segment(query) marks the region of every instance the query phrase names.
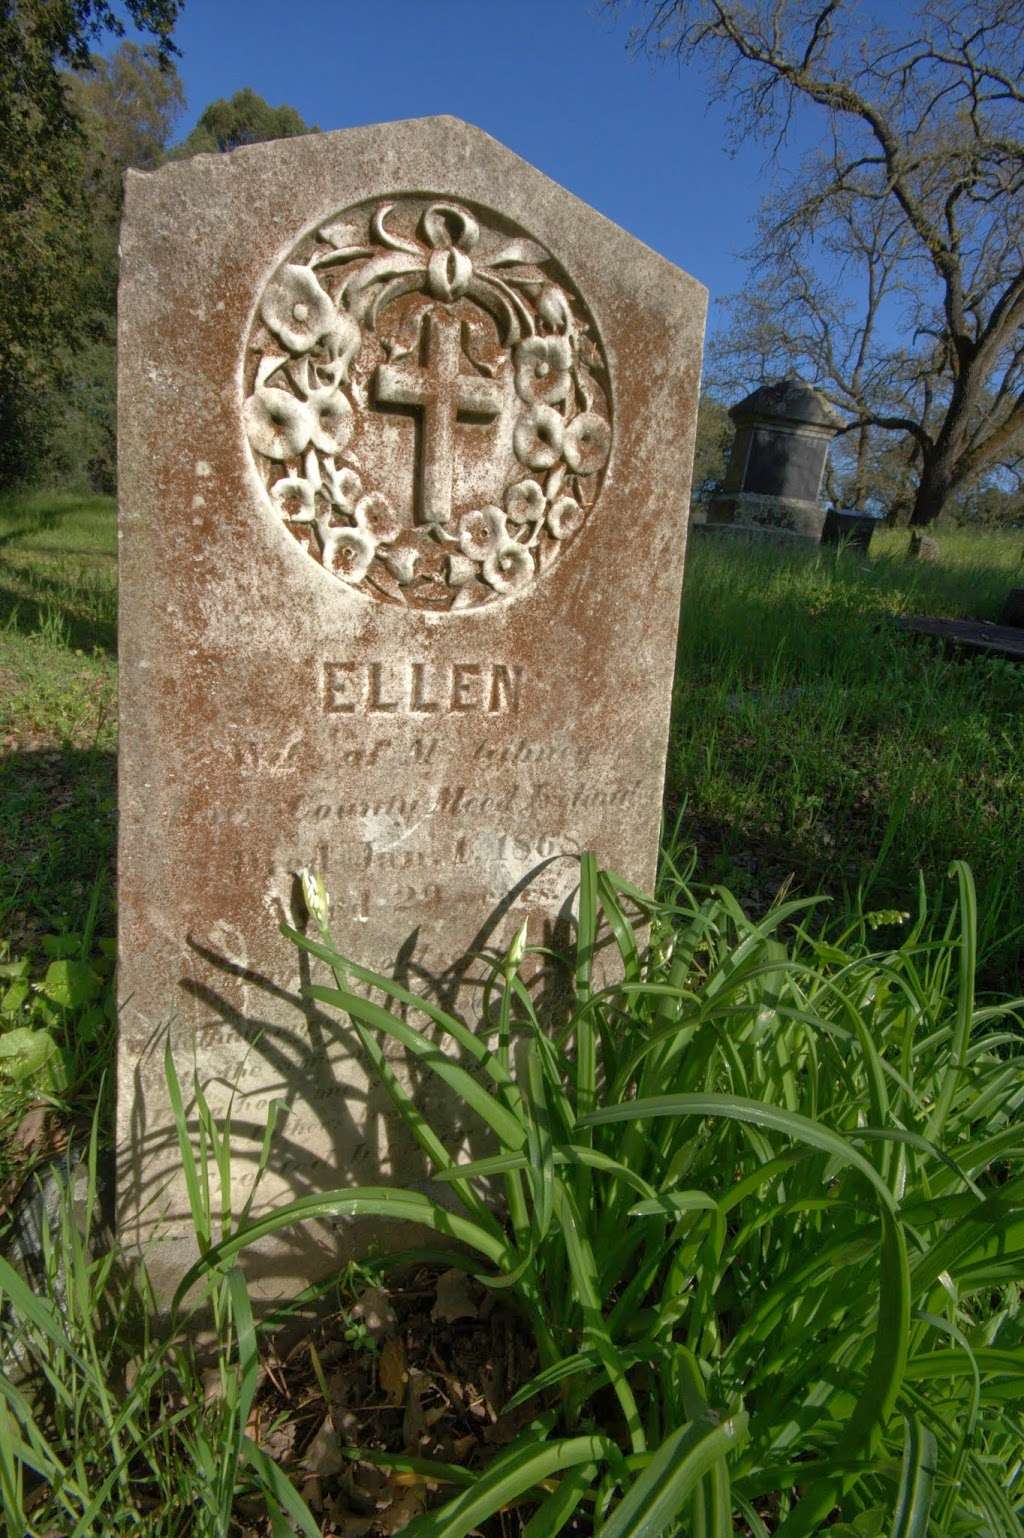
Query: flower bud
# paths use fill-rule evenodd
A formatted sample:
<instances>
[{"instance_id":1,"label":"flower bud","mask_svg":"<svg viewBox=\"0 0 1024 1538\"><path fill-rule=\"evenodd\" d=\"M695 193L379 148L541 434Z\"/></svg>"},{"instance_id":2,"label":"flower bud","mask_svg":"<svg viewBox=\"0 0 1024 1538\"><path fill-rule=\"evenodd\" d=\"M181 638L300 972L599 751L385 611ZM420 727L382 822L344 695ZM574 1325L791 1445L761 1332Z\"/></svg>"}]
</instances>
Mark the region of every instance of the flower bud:
<instances>
[{"instance_id":1,"label":"flower bud","mask_svg":"<svg viewBox=\"0 0 1024 1538\"><path fill-rule=\"evenodd\" d=\"M307 868L302 868L298 873L307 910L319 928L325 931L329 922L330 901L325 885L321 876Z\"/></svg>"}]
</instances>

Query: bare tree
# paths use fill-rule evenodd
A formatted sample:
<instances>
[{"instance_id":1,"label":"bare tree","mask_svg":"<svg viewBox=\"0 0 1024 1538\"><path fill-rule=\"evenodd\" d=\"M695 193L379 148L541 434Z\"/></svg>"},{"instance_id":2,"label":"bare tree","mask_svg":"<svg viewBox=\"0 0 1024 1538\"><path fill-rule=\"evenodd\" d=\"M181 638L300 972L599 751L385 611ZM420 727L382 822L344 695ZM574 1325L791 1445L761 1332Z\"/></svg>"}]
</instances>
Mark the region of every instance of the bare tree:
<instances>
[{"instance_id":1,"label":"bare tree","mask_svg":"<svg viewBox=\"0 0 1024 1538\"><path fill-rule=\"evenodd\" d=\"M635 0L650 13L637 39L654 53L694 57L710 68L716 98L729 102L737 139L755 133L767 139L777 162L796 110L810 102L823 113L824 146L781 181L762 209L751 291L732 301L733 327L714 356L718 386L745 371L744 385L796 368L806 372L847 415L847 431L857 436L854 494L864 493L873 428L907 436L917 479L910 522L927 525L967 484L1020 457L1024 444L1024 0L931 0L909 15L901 34L867 23L851 0Z\"/></svg>"}]
</instances>

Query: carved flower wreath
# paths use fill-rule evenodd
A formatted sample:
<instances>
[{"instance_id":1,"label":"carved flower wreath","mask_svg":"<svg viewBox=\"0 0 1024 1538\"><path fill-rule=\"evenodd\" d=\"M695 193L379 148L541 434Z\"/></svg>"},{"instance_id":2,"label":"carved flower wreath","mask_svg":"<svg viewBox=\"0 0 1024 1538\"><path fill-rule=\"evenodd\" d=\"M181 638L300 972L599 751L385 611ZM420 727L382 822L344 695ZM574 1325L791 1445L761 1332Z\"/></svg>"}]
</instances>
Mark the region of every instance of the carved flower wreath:
<instances>
[{"instance_id":1,"label":"carved flower wreath","mask_svg":"<svg viewBox=\"0 0 1024 1538\"><path fill-rule=\"evenodd\" d=\"M275 509L326 568L342 581L392 601L437 609L464 609L515 593L530 583L580 529L598 491L612 440L605 367L588 320L564 288L542 269L551 256L531 239L511 238L486 257L479 253L481 226L469 211L453 202L430 203L419 218L417 240L395 233L386 222L397 204L378 204L362 237L359 225L338 222L320 229L304 262L287 262L278 269L260 300L259 317L275 344L264 348L242 413L247 436ZM377 322L389 304L410 293L447 307L466 300L492 318L500 349L490 363L466 353L482 375L511 377L515 413L511 446L522 477L507 485L502 506L487 505L408 529L380 490L364 485L361 467L349 447L366 395L366 341L374 338L373 356L397 357L397 343L376 338Z\"/></svg>"}]
</instances>

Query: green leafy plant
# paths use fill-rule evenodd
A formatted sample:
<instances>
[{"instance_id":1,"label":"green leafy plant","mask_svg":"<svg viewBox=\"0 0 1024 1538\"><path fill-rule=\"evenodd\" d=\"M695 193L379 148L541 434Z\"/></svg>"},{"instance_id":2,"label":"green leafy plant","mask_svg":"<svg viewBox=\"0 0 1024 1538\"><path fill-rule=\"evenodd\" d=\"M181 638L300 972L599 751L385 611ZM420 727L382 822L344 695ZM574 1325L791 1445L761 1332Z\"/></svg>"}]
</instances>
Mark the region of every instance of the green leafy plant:
<instances>
[{"instance_id":1,"label":"green leafy plant","mask_svg":"<svg viewBox=\"0 0 1024 1538\"><path fill-rule=\"evenodd\" d=\"M42 1227L41 1275L33 1283L0 1256L0 1510L3 1532L22 1538L111 1538L144 1532L148 1538L235 1538L242 1531L235 1511L249 1501L269 1519L273 1538L289 1538L296 1531L319 1538L319 1531L304 1502L282 1471L246 1434L260 1368L252 1308L239 1270L232 1267L211 1291L200 1359L191 1328L169 1332L142 1267L102 1241L97 1222L99 1117L94 1122L80 1200L71 1186L59 1205L54 1228ZM194 1193L198 1232L210 1242L201 1215L217 1206L216 1184L200 1175Z\"/></svg>"},{"instance_id":2,"label":"green leafy plant","mask_svg":"<svg viewBox=\"0 0 1024 1538\"><path fill-rule=\"evenodd\" d=\"M95 882L84 927L79 931L43 935L39 944L44 960L33 965L27 954L0 962L0 1114L13 1118L32 1099L58 1100L68 1092L91 1109L116 1027L116 1005L114 988L115 944L112 939L95 937L95 919L103 891L103 881Z\"/></svg>"},{"instance_id":3,"label":"green leafy plant","mask_svg":"<svg viewBox=\"0 0 1024 1538\"><path fill-rule=\"evenodd\" d=\"M811 929L808 903L785 902L755 924L724 889L657 905L586 856L582 861L572 1010L560 1027L538 1019L522 967L529 953L521 933L497 965L480 1029L339 954L331 939L324 887L310 876L305 891L319 937L286 930L296 945L331 968L334 984L312 984L309 997L347 1015L396 1108L459 1206L457 1213L422 1191L354 1187L301 1198L265 1215L226 1221L180 1284L179 1303L199 1284L222 1289L248 1246L294 1223L325 1216L370 1214L420 1222L462 1247L450 1259L514 1301L535 1334L542 1369L510 1402L536 1405L533 1424L479 1476L438 1464L432 1475L456 1494L408 1526L410 1538L458 1538L513 1502L532 1504L529 1538L556 1534L580 1512L607 1538L667 1532L714 1538L744 1529L755 1538L798 1538L824 1529L889 1538L1022 1538L1020 1441L1024 1196L1020 1017L1009 1007L975 1003L976 907L970 871L957 865L958 907L944 929L928 932L924 905L897 946L872 951L863 917L827 936ZM396 1078L384 1051L393 1041L458 1095L491 1139L494 1154L460 1165Z\"/></svg>"}]
</instances>

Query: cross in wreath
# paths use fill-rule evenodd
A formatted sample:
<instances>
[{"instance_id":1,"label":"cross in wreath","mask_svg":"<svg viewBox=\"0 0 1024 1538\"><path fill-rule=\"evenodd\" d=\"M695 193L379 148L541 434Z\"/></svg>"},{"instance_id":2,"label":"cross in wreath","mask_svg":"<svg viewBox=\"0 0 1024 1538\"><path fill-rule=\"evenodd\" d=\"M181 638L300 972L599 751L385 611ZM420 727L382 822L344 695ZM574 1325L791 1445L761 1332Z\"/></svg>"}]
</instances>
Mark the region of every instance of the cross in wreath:
<instances>
[{"instance_id":1,"label":"cross in wreath","mask_svg":"<svg viewBox=\"0 0 1024 1538\"><path fill-rule=\"evenodd\" d=\"M419 362L404 361L398 364L382 364L377 368L374 381L375 403L379 409L414 410L421 435L417 492L418 505L414 509L414 521L423 524L448 524L452 513L452 488L455 465L455 429L457 422L491 423L500 415L506 394L500 382L461 372L462 346L462 322L439 306L428 310L420 335Z\"/></svg>"}]
</instances>

